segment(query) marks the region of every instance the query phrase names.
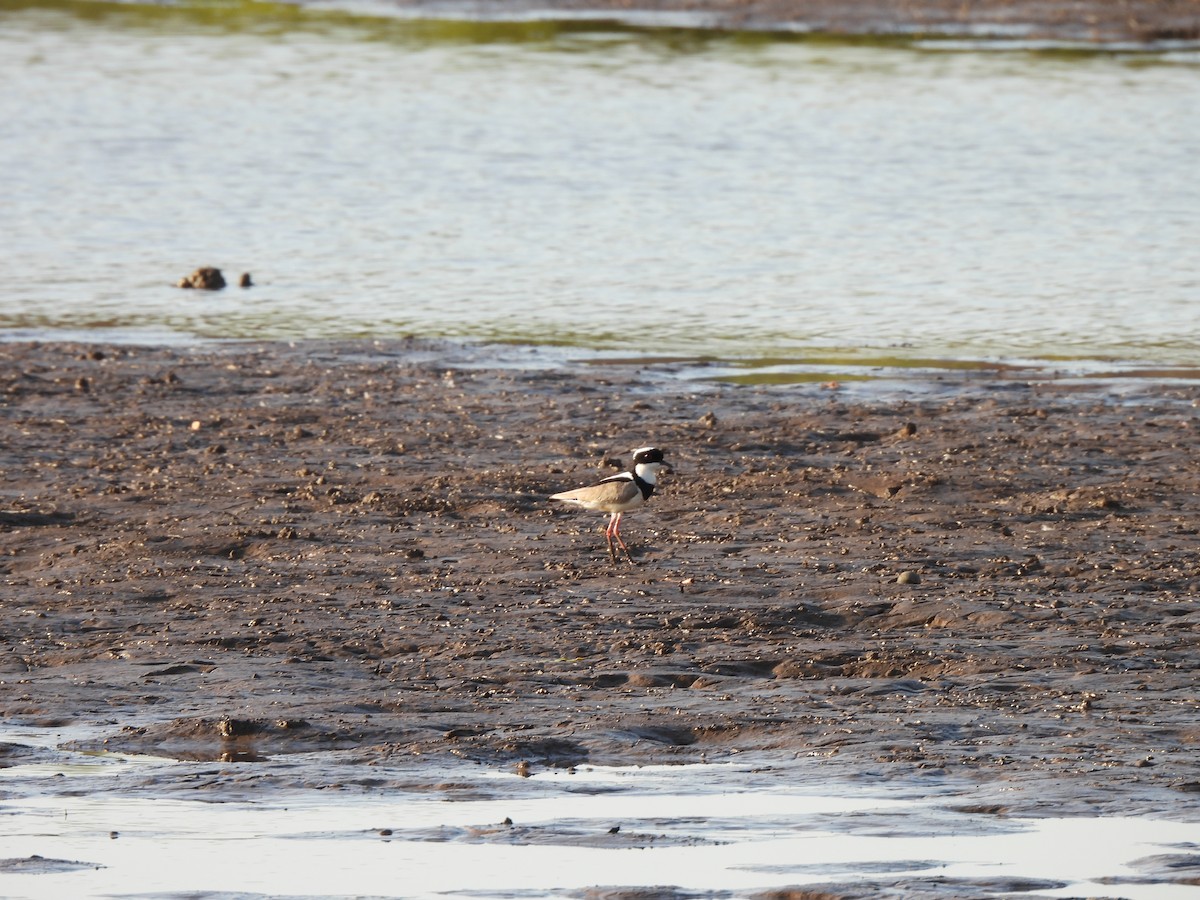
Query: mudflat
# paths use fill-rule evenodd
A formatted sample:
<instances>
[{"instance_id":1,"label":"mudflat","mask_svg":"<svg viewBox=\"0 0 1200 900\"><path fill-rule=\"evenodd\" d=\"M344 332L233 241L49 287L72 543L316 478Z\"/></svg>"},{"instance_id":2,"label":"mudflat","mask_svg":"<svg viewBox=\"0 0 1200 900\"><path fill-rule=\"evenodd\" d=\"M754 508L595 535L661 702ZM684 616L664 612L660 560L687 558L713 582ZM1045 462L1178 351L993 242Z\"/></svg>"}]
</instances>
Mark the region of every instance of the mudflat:
<instances>
[{"instance_id":1,"label":"mudflat","mask_svg":"<svg viewBox=\"0 0 1200 900\"><path fill-rule=\"evenodd\" d=\"M1033 41L1142 44L1176 40L1194 41L1200 38L1200 0L1070 0L821 0L626 0L426 0L393 0L398 7L434 14L451 9L468 15L500 18L534 15L554 16L583 15L678 23L693 23L700 27L854 35L921 35Z\"/></svg>"},{"instance_id":2,"label":"mudflat","mask_svg":"<svg viewBox=\"0 0 1200 900\"><path fill-rule=\"evenodd\" d=\"M871 389L818 385L759 386L683 381L650 367L496 368L482 351L403 341L150 348L53 343L0 343L0 712L9 723L87 727L91 746L193 759L250 761L304 751L340 749L336 778L386 784L386 767L480 763L529 771L589 763L696 762L748 754L830 779L963 779L1021 812L1195 812L1200 789L1197 665L1200 384L1021 379L1021 372L971 373ZM636 565L610 563L601 516L550 503L548 495L617 472L634 446L660 445L674 467L646 507L626 517L622 530Z\"/></svg>"}]
</instances>

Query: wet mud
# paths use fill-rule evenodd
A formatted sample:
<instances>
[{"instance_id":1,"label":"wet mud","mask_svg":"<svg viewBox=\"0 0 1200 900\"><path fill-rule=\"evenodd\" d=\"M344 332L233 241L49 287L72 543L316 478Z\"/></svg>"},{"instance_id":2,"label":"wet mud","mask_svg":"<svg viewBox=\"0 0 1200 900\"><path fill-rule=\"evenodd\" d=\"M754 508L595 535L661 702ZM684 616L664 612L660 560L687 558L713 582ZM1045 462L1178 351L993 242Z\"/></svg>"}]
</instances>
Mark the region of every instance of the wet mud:
<instances>
[{"instance_id":1,"label":"wet mud","mask_svg":"<svg viewBox=\"0 0 1200 900\"><path fill-rule=\"evenodd\" d=\"M759 759L832 783L965 782L979 789L967 815L1196 813L1200 797L1196 665L1200 469L1195 462L1200 385L1023 380L982 372L886 390L809 385L764 387L686 382L635 367L492 369L430 344L214 345L181 349L15 343L0 345L0 706L7 722L90 730L79 746L200 761L273 759L330 750L339 762L321 777L302 767L291 777L382 790L428 765L440 780L464 761L534 773L550 767ZM622 530L637 565L609 563L601 516L550 504L547 495L611 474L635 446L661 445L674 467L648 505L626 517ZM237 791L242 775L208 780L213 791Z\"/></svg>"},{"instance_id":2,"label":"wet mud","mask_svg":"<svg viewBox=\"0 0 1200 900\"><path fill-rule=\"evenodd\" d=\"M1200 0L1123 0L1119 3L1091 0L1066 3L1044 0L760 0L585 0L394 0L396 6L432 14L448 11L467 16L503 18L534 15L609 15L618 20L681 22L707 28L808 32L844 36L921 36L1103 44L1149 44L1200 39Z\"/></svg>"}]
</instances>

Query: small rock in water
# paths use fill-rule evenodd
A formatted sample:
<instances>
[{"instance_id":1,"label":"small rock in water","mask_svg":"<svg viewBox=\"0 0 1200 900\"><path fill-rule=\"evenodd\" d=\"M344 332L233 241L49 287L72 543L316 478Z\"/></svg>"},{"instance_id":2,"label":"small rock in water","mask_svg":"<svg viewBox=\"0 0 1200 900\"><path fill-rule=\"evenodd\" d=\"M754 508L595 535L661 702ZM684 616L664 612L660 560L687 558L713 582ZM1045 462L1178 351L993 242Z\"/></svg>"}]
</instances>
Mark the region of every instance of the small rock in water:
<instances>
[{"instance_id":1,"label":"small rock in water","mask_svg":"<svg viewBox=\"0 0 1200 900\"><path fill-rule=\"evenodd\" d=\"M223 289L226 283L219 269L212 267L201 267L191 274L185 277L178 282L177 286L181 288L213 291Z\"/></svg>"},{"instance_id":2,"label":"small rock in water","mask_svg":"<svg viewBox=\"0 0 1200 900\"><path fill-rule=\"evenodd\" d=\"M234 719L226 717L220 720L217 724L218 733L224 738L234 738L257 734L261 729L257 722L250 720Z\"/></svg>"},{"instance_id":3,"label":"small rock in water","mask_svg":"<svg viewBox=\"0 0 1200 900\"><path fill-rule=\"evenodd\" d=\"M248 288L254 285L253 284L250 273L246 272L241 274L239 281L239 286L242 288Z\"/></svg>"}]
</instances>

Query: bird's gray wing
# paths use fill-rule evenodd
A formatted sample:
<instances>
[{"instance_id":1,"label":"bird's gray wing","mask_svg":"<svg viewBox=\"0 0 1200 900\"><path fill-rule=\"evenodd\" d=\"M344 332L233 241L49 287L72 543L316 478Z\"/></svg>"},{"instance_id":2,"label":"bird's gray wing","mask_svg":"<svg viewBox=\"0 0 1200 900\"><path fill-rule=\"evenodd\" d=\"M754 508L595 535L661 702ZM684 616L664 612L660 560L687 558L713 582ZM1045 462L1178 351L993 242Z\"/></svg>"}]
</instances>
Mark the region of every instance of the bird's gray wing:
<instances>
[{"instance_id":1,"label":"bird's gray wing","mask_svg":"<svg viewBox=\"0 0 1200 900\"><path fill-rule=\"evenodd\" d=\"M640 490L631 478L626 475L618 475L607 479L595 485L555 494L551 498L585 505L600 509L627 504L640 494Z\"/></svg>"}]
</instances>

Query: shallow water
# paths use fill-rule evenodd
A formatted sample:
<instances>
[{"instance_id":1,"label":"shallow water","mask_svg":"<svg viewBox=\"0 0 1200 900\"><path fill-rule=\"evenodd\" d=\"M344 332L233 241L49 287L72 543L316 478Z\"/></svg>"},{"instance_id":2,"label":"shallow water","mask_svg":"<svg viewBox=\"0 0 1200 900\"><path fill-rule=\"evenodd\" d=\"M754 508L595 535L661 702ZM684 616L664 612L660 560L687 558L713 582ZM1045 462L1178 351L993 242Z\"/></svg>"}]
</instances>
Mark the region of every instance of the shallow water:
<instances>
[{"instance_id":1,"label":"shallow water","mask_svg":"<svg viewBox=\"0 0 1200 900\"><path fill-rule=\"evenodd\" d=\"M398 20L370 7L308 9L255 4L156 6L3 1L0 11L0 145L5 170L0 219L10 261L0 302L0 334L6 337L92 337L119 340L420 334L474 340L567 345L611 353L767 360L786 376L807 364L821 373L956 360L1023 359L1078 368L1193 363L1200 349L1199 184L1193 173L1200 139L1200 54L1191 49L1153 54L981 50L957 43L850 43L587 23L486 23ZM204 295L177 290L172 283L200 264L253 273L257 287Z\"/></svg>"},{"instance_id":2,"label":"shallow water","mask_svg":"<svg viewBox=\"0 0 1200 900\"><path fill-rule=\"evenodd\" d=\"M56 749L62 733L8 728L0 740L40 751L38 758L0 769L1 892L7 897L195 895L197 891L217 894L546 897L600 887L665 886L739 896L763 889L814 883L937 879L944 887L978 896L1079 896L1087 892L1139 900L1200 897L1200 888L1164 880L1161 856L1184 859L1200 840L1200 824L1145 818L1013 818L956 810L953 789L918 786L870 790L840 784L836 795L798 783L783 786L748 764L622 768L583 767L522 778L508 771L465 765L451 773L431 766L411 790L370 795L333 790L282 790L256 799L180 799L201 769L207 781L224 779L233 788L245 772L269 768L273 763L211 765L135 756L73 753ZM281 765L327 770L336 754L301 754ZM144 778L158 779L163 795L149 798L130 788ZM448 800L442 777L472 788L466 797Z\"/></svg>"}]
</instances>

